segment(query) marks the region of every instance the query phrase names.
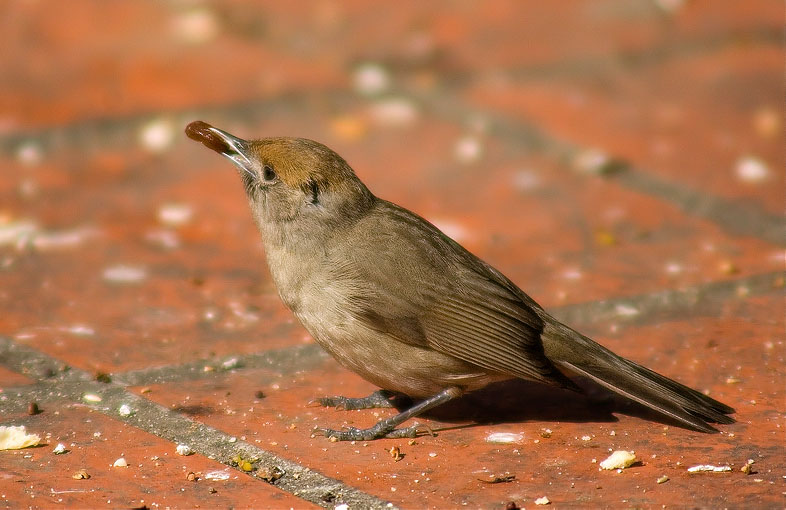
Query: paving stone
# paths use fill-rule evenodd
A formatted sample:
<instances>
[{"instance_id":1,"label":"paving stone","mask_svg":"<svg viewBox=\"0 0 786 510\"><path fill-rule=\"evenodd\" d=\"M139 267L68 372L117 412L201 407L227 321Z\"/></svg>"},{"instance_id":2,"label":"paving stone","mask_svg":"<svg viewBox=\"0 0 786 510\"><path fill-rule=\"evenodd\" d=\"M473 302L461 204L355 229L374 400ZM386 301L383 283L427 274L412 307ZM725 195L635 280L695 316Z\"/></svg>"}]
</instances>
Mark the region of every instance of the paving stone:
<instances>
[{"instance_id":1,"label":"paving stone","mask_svg":"<svg viewBox=\"0 0 786 510\"><path fill-rule=\"evenodd\" d=\"M566 139L582 147L593 148L609 157L617 157L628 163L693 189L739 201L751 201L773 214L781 212L784 159L780 127L763 131L756 127L762 116L772 117L781 94L779 46L774 43L760 47L739 46L707 55L676 58L660 66L617 73L600 77L578 75L570 78L512 82L504 87L480 86L469 89L466 95L476 104L497 109L509 115L522 116L557 138ZM761 178L741 178L739 167L749 160L763 167Z\"/></svg>"},{"instance_id":2,"label":"paving stone","mask_svg":"<svg viewBox=\"0 0 786 510\"><path fill-rule=\"evenodd\" d=\"M0 367L0 393L5 388L29 384L33 382L30 378L16 372L14 372L3 367Z\"/></svg>"},{"instance_id":3,"label":"paving stone","mask_svg":"<svg viewBox=\"0 0 786 510\"><path fill-rule=\"evenodd\" d=\"M230 101L260 94L283 92L318 84L332 85L343 80L327 62L294 56L278 49L264 37L265 27L274 21L263 11L252 10L249 30L262 32L261 40L250 40L235 30L233 19L243 15L243 11L228 4L213 6L141 2L130 5L109 3L99 5L91 1L78 1L66 6L52 6L35 2L14 5L5 19L7 49L4 58L4 92L0 106L4 114L4 123L15 129L28 129L43 125L56 124L94 116L99 109L103 115L117 115L193 106L199 104ZM80 21L70 24L61 23L65 18ZM254 22L263 24L255 29Z\"/></svg>"},{"instance_id":4,"label":"paving stone","mask_svg":"<svg viewBox=\"0 0 786 510\"><path fill-rule=\"evenodd\" d=\"M71 150L56 154L43 168L19 171L10 188L19 188L32 172L39 189L37 200L13 195L4 208L8 225L33 222L32 232L7 253L8 267L0 275L6 289L26 289L38 296L32 304L7 291L0 294L8 313L2 320L8 335L92 373L109 373L258 351L305 343L310 338L282 306L268 274L260 241L234 171L217 156L198 157L200 147L180 145L163 161L141 157L128 149L95 153L83 168L70 168ZM762 241L733 239L712 223L688 218L675 206L626 189L613 180L577 175L544 156L519 154L513 146L473 134L484 147L479 161L463 163L455 160L455 147L467 133L447 121L425 119L403 131L368 135L368 146L344 142L346 155L372 190L425 216L484 259L495 265L546 307L550 307L778 271L782 265L781 250ZM411 136L423 140L429 149L417 152L401 151ZM111 170L112 162L128 155L129 165ZM180 214L182 224L172 225L165 215ZM331 138L330 128L325 126L314 134ZM178 156L193 161L191 165L174 164Z\"/></svg>"},{"instance_id":5,"label":"paving stone","mask_svg":"<svg viewBox=\"0 0 786 510\"><path fill-rule=\"evenodd\" d=\"M726 304L720 317L703 317L621 329L597 339L611 348L658 371L706 392L736 408L738 424L722 426L723 435L707 436L670 425L634 405L604 397L600 390L591 389L589 398L528 383L506 384L495 394L484 392L430 419L416 418L438 432L437 437L419 437L412 446L405 440L382 440L374 442L336 443L309 434L314 427L367 427L393 412L389 410L342 411L306 406L312 398L329 395L363 396L377 388L330 362L319 369L283 377L262 370L231 374L213 380L152 386L145 397L214 426L219 426L241 438L404 506L415 494L429 506L484 505L491 501L522 500L548 495L552 501L577 504L591 500L596 504L622 503L627 498L640 504L669 504L672 489L697 505L707 497L717 505L750 499L763 503L776 500L771 488L785 466L773 439L783 436L779 415L773 411L781 394L784 360L779 320L767 312L780 298L771 295ZM614 449L634 449L644 464L621 474L599 471L597 464ZM705 463L735 466L732 475L690 475L686 467ZM507 446L486 442L491 433L509 433L522 436ZM759 483L738 471L750 457L757 461ZM509 473L517 475L513 483L488 484L486 480ZM676 483L667 490L659 487L655 480L665 473ZM387 450L398 445L405 457L397 463ZM749 338L750 342L734 342L734 338ZM262 399L253 395L262 390Z\"/></svg>"},{"instance_id":6,"label":"paving stone","mask_svg":"<svg viewBox=\"0 0 786 510\"><path fill-rule=\"evenodd\" d=\"M775 2L578 0L555 3L503 1L481 6L460 2L351 3L159 2L118 3L77 0L68 3L16 2L4 11L0 79L0 419L3 424L19 423L75 447L68 455L54 456L49 446L1 454L0 493L9 508L115 506L332 508L351 495L354 507L451 507L503 508L510 500L531 508L542 495L558 506L778 506L782 500L783 452L783 253L782 12ZM477 395L421 420L436 429L437 437L349 444L309 437L313 426L369 426L392 410L346 412L305 406L312 397L331 394L366 395L376 388L327 359L279 302L237 177L227 163L184 138L182 126L199 118L243 136L292 135L320 139L348 159L372 190L423 215L500 269L540 302L616 351L734 405L738 421L717 435L696 434L659 421L653 414L589 388L587 397L526 383L501 385L491 404ZM186 482L186 472L225 468L201 455L175 456L173 439L189 432L219 458L229 437L290 469L275 487L235 471L210 494L204 481ZM92 390L114 403L129 399L145 407L145 415L125 417L80 397ZM634 449L643 463L618 473L597 468L613 449ZM593 149L629 166L621 172L593 172ZM731 473L687 474L688 465L731 465ZM488 444L486 437L495 432L522 434L518 444ZM94 475L87 481L69 477L83 466ZM122 453L131 467L109 467ZM756 461L749 476L739 471L749 458ZM35 399L44 413L26 414ZM392 446L400 446L402 460L391 457Z\"/></svg>"},{"instance_id":7,"label":"paving stone","mask_svg":"<svg viewBox=\"0 0 786 510\"><path fill-rule=\"evenodd\" d=\"M181 456L176 454L175 445L76 404L51 406L43 414L8 421L4 416L3 424L25 424L28 432L38 434L42 439L41 446L20 450L0 452L3 462L0 471L0 492L7 508L45 508L54 506L79 507L140 507L145 505L149 508L184 507L228 507L317 508L302 500L230 469L217 462L199 455ZM230 475L226 481L206 479L206 474L213 471L225 471ZM57 456L52 451L58 443L63 443L68 452ZM89 479L74 479L73 475L83 469L89 474ZM128 467L112 467L121 456L126 460ZM197 481L188 481L188 472L196 473Z\"/></svg>"}]
</instances>

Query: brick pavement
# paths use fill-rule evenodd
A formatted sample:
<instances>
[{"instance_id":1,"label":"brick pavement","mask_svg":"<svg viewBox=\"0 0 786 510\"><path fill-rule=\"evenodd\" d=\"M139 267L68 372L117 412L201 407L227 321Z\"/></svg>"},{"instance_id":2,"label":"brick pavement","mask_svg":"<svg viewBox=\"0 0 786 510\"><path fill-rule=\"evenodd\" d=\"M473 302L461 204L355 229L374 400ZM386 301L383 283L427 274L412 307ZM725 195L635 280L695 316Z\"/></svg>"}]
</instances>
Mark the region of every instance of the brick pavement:
<instances>
[{"instance_id":1,"label":"brick pavement","mask_svg":"<svg viewBox=\"0 0 786 510\"><path fill-rule=\"evenodd\" d=\"M556 506L783 507L786 478L784 443L783 248L782 10L774 2L640 1L369 3L79 2L18 1L5 6L0 62L0 424L24 425L44 438L45 447L0 452L0 497L6 508L127 507L386 508L503 508L511 501L528 508L544 495ZM296 135L321 140L343 154L374 192L421 213L504 272L555 314L616 351L734 406L738 421L715 436L689 432L591 387L587 398L523 382L472 396L425 419L438 436L351 444L309 437L314 425L369 425L389 411L340 412L306 406L311 398L326 394L365 395L375 387L344 370L322 352L277 300L236 174L224 162L183 139L182 127L199 118L243 136ZM643 463L620 473L599 471L596 462L618 448L635 450ZM688 475L686 467L706 463L733 466L730 473ZM520 434L513 445L485 442L494 431ZM182 458L174 451L177 443L188 443L196 453ZM237 468L236 456L254 461L251 474ZM227 472L228 481L205 479L210 471ZM396 462L387 451L398 445L405 457ZM53 445L63 442L71 452L54 456ZM81 468L92 474L87 481L70 477ZM738 471L754 458L753 475ZM123 455L130 467L111 467ZM33 400L44 412L27 414ZM510 473L511 482L486 483Z\"/></svg>"}]
</instances>

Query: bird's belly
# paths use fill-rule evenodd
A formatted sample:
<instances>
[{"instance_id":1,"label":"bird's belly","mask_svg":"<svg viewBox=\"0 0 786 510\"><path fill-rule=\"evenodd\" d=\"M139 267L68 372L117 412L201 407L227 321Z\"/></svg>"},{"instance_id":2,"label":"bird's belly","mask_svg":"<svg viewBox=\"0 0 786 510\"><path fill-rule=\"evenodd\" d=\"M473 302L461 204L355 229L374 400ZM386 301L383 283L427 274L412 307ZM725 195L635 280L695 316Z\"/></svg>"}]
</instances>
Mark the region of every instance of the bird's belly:
<instances>
[{"instance_id":1,"label":"bird's belly","mask_svg":"<svg viewBox=\"0 0 786 510\"><path fill-rule=\"evenodd\" d=\"M297 316L316 341L342 365L381 388L402 393L412 397L425 397L433 395L445 388L455 386L468 391L482 387L494 381L510 377L484 371L478 367L438 351L401 342L388 335L369 328L355 318L344 316L331 318L329 313L324 310L315 317L301 311Z\"/></svg>"}]
</instances>

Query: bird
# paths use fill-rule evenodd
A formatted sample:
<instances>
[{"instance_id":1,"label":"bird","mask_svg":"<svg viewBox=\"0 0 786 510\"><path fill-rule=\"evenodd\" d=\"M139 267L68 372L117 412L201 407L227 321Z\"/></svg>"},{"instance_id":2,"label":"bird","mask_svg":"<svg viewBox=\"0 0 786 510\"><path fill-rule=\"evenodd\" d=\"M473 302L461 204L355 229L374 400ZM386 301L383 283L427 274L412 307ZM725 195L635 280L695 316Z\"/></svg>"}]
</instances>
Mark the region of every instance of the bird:
<instances>
[{"instance_id":1,"label":"bird","mask_svg":"<svg viewBox=\"0 0 786 510\"><path fill-rule=\"evenodd\" d=\"M409 396L416 404L367 428L316 428L313 432L335 441L414 437L425 432L422 425L401 426L409 419L494 382L518 378L581 392L570 376L583 376L608 389L654 410L687 429L705 432L719 432L710 423L731 424L734 408L620 356L554 318L508 278L417 214L374 195L339 154L322 144L305 138L275 137L246 140L199 120L186 125L185 135L230 160L240 175L254 221L261 235L270 273L281 299L320 346L344 366L381 389L366 398L324 397L317 404L352 409L391 407L391 396Z\"/></svg>"}]
</instances>

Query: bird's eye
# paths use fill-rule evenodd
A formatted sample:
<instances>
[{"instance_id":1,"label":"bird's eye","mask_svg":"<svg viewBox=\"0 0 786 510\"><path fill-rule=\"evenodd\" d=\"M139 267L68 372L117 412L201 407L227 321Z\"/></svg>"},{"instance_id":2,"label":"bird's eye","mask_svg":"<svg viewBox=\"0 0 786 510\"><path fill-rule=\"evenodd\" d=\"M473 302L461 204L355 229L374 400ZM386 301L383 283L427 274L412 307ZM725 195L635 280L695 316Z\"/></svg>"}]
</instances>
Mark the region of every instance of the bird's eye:
<instances>
[{"instance_id":1,"label":"bird's eye","mask_svg":"<svg viewBox=\"0 0 786 510\"><path fill-rule=\"evenodd\" d=\"M263 176L264 180L269 181L275 180L277 178L277 174L276 173L271 166L267 165L265 165L263 169Z\"/></svg>"}]
</instances>

